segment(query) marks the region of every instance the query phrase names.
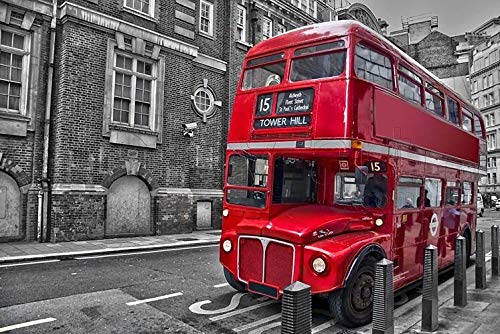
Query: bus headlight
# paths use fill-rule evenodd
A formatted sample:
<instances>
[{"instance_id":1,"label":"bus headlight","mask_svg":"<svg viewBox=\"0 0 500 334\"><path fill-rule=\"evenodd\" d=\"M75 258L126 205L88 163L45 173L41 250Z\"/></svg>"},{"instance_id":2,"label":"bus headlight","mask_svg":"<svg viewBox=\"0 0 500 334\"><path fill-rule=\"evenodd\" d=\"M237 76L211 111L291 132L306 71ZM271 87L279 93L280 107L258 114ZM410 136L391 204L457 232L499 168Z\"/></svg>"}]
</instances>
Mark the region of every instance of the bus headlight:
<instances>
[{"instance_id":1,"label":"bus headlight","mask_svg":"<svg viewBox=\"0 0 500 334\"><path fill-rule=\"evenodd\" d=\"M326 263L324 259L320 257L318 257L314 259L312 265L313 269L315 272L320 274L325 272L326 268Z\"/></svg>"},{"instance_id":2,"label":"bus headlight","mask_svg":"<svg viewBox=\"0 0 500 334\"><path fill-rule=\"evenodd\" d=\"M232 250L232 244L230 240L225 240L222 245L224 251L228 253L229 252Z\"/></svg>"},{"instance_id":3,"label":"bus headlight","mask_svg":"<svg viewBox=\"0 0 500 334\"><path fill-rule=\"evenodd\" d=\"M228 209L224 209L222 213L223 216L226 217L229 215L229 210Z\"/></svg>"},{"instance_id":4,"label":"bus headlight","mask_svg":"<svg viewBox=\"0 0 500 334\"><path fill-rule=\"evenodd\" d=\"M379 218L375 220L375 225L378 227L382 226L384 223L382 219Z\"/></svg>"}]
</instances>

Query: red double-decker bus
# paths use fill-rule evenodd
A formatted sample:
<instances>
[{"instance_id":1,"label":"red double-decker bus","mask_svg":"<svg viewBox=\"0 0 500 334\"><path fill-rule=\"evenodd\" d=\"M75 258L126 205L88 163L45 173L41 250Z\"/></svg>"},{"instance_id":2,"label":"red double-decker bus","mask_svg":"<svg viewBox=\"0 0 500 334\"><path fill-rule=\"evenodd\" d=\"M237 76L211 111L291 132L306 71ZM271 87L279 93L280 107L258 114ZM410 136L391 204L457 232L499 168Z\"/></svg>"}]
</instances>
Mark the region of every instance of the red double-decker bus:
<instances>
[{"instance_id":1,"label":"red double-decker bus","mask_svg":"<svg viewBox=\"0 0 500 334\"><path fill-rule=\"evenodd\" d=\"M484 127L479 113L473 106L442 84L440 80L377 33L355 21L338 21L303 27L259 43L248 52L236 94L228 136L220 258L228 283L236 289L279 298L284 288L296 280L311 285L312 294L327 294L331 314L347 327L361 325L371 321L374 281L374 264L384 257L394 262L394 284L396 291L422 279L424 248L433 243L438 249L439 269L451 265L454 260L454 241L457 235L465 236L469 257L475 239L477 182L485 167L481 154L485 150Z\"/></svg>"}]
</instances>

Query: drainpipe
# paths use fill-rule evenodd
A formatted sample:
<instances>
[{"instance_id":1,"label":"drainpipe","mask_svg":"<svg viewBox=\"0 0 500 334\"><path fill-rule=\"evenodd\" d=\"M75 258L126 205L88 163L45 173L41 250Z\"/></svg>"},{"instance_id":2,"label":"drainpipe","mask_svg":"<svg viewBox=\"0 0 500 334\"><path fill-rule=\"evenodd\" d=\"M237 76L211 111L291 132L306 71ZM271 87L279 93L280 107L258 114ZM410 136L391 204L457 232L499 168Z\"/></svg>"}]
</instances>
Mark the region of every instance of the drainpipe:
<instances>
[{"instance_id":1,"label":"drainpipe","mask_svg":"<svg viewBox=\"0 0 500 334\"><path fill-rule=\"evenodd\" d=\"M49 61L46 98L45 102L46 106L45 110L44 127L43 157L42 174L42 179L40 180L42 191L42 208L41 221L39 224L42 230L38 232L41 234L40 242L44 242L48 240L48 206L50 185L48 175L49 144L50 132L51 105L53 81L55 44L56 38L57 4L57 0L52 0L52 16L50 28L50 38ZM40 202L39 204L39 211L40 209Z\"/></svg>"}]
</instances>

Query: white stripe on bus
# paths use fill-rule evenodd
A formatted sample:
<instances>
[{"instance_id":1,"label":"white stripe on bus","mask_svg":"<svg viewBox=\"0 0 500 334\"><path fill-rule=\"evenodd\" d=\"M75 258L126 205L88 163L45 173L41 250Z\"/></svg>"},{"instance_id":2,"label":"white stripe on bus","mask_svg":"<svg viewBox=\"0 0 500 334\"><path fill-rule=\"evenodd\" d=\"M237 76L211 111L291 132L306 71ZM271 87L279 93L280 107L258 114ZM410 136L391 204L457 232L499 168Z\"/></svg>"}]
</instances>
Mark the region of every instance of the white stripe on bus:
<instances>
[{"instance_id":1,"label":"white stripe on bus","mask_svg":"<svg viewBox=\"0 0 500 334\"><path fill-rule=\"evenodd\" d=\"M440 159L433 158L418 154L375 144L362 142L362 151L387 155L395 157L400 157L417 161L469 172L479 174L486 175L486 171L476 168L466 166ZM227 149L232 150L258 149L297 148L298 141L278 141L276 142L253 142L231 143L227 143ZM351 148L351 140L305 140L303 148L322 149L326 149Z\"/></svg>"}]
</instances>

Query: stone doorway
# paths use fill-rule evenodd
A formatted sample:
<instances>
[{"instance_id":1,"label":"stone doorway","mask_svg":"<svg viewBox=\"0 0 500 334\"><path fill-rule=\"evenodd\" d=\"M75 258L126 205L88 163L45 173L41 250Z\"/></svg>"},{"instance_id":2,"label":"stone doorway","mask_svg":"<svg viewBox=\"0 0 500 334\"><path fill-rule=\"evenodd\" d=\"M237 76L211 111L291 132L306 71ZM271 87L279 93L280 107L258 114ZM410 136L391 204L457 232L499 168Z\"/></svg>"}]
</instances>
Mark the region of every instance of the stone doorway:
<instances>
[{"instance_id":1,"label":"stone doorway","mask_svg":"<svg viewBox=\"0 0 500 334\"><path fill-rule=\"evenodd\" d=\"M21 195L20 190L15 180L7 174L0 171L0 238L9 237L19 237L20 233L20 221L21 199Z\"/></svg>"},{"instance_id":2,"label":"stone doorway","mask_svg":"<svg viewBox=\"0 0 500 334\"><path fill-rule=\"evenodd\" d=\"M105 237L125 236L152 235L151 220L151 197L150 192L146 184L140 178L133 176L123 176L113 182L108 191L107 202L107 216L105 228Z\"/></svg>"}]
</instances>

